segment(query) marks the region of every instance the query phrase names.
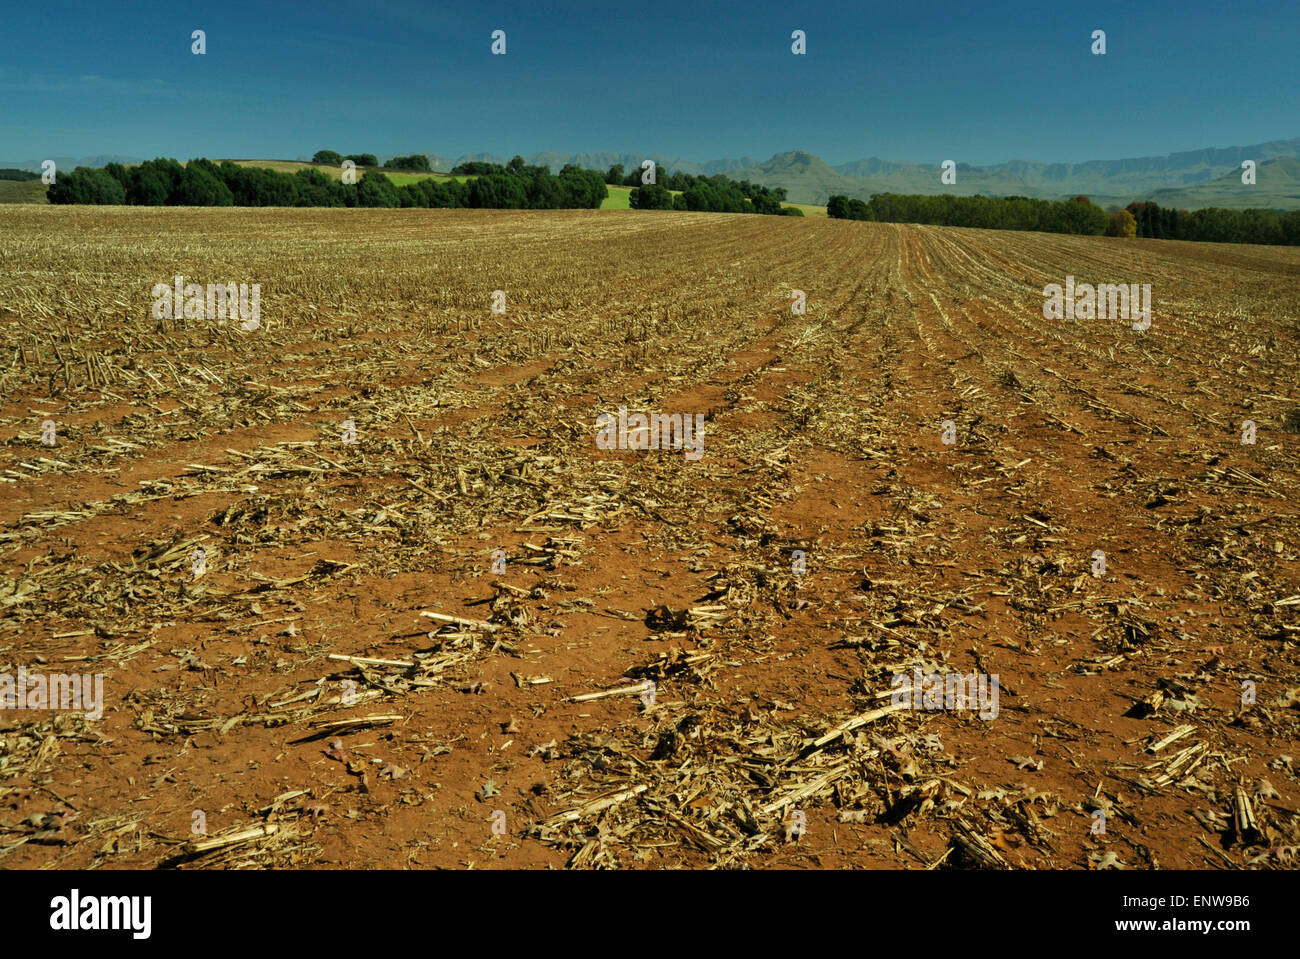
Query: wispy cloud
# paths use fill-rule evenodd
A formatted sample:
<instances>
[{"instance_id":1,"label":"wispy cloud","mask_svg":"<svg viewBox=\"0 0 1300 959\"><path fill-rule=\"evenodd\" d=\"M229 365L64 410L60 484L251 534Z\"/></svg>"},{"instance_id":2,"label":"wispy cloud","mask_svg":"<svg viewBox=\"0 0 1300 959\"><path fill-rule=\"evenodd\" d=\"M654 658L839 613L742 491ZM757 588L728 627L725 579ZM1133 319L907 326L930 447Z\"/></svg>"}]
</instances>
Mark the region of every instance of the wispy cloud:
<instances>
[{"instance_id":1,"label":"wispy cloud","mask_svg":"<svg viewBox=\"0 0 1300 959\"><path fill-rule=\"evenodd\" d=\"M156 94L167 92L181 92L175 83L159 78L140 79L108 77L94 74L77 76L50 74L31 74L15 75L8 71L0 71L0 92L35 94L46 93L72 93L122 95Z\"/></svg>"}]
</instances>

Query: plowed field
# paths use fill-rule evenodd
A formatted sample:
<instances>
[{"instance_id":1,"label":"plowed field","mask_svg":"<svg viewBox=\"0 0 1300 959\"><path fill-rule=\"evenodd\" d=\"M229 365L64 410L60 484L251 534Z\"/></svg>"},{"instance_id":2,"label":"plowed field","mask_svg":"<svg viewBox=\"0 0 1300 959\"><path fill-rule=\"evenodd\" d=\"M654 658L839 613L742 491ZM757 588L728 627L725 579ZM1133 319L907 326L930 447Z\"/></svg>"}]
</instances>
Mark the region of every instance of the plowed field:
<instances>
[{"instance_id":1,"label":"plowed field","mask_svg":"<svg viewBox=\"0 0 1300 959\"><path fill-rule=\"evenodd\" d=\"M103 713L0 710L0 867L793 868L1290 868L1300 859L1300 518L1300 250L691 213L128 209L0 209L0 672L102 674ZM154 319L151 290L181 274L189 283L260 283L260 328L205 317ZM1152 284L1150 329L1122 320L1044 320L1044 285L1076 282ZM597 416L629 412L704 415L703 452L599 448ZM901 708L890 701L897 675L997 676L997 709Z\"/></svg>"}]
</instances>

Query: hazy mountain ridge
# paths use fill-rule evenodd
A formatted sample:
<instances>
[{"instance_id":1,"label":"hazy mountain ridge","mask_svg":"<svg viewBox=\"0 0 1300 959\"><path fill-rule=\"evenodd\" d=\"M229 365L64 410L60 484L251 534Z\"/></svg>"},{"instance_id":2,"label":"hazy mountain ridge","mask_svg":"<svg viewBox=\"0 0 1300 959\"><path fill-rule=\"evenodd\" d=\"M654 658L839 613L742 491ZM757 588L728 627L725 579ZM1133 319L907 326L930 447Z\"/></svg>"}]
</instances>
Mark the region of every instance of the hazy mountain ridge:
<instances>
[{"instance_id":1,"label":"hazy mountain ridge","mask_svg":"<svg viewBox=\"0 0 1300 959\"><path fill-rule=\"evenodd\" d=\"M1241 171L1237 169L1215 180L1190 186L1152 191L1147 198L1163 206L1191 209L1213 206L1241 209L1255 208L1300 209L1300 159L1289 157L1277 157L1257 163L1256 184L1248 185L1241 183Z\"/></svg>"},{"instance_id":2,"label":"hazy mountain ridge","mask_svg":"<svg viewBox=\"0 0 1300 959\"><path fill-rule=\"evenodd\" d=\"M763 163L750 157L725 158L699 162L652 153L601 152L573 153L542 151L524 157L529 164L545 166L556 173L568 163L600 171L620 163L629 174L650 158L662 169L700 175L720 173L772 187L785 187L790 202L822 204L834 193L865 200L875 193L1018 195L1055 200L1083 193L1101 205L1124 205L1138 199L1189 209L1210 206L1300 209L1300 137L1240 147L1214 147L1159 156L1087 161L1079 163L1046 163L1019 159L984 167L957 162L955 184L942 184L940 164L893 161L872 156L833 167L811 153L797 150L779 153ZM506 164L511 157L482 153L450 157L427 152L432 170L445 173L461 163L476 161ZM80 166L101 167L110 162L137 163L140 158L112 155L78 158L52 157L61 171ZM1252 186L1240 183L1243 160L1257 161L1257 183ZM0 161L0 166L39 171L41 161ZM380 154L381 162L392 157Z\"/></svg>"},{"instance_id":3,"label":"hazy mountain ridge","mask_svg":"<svg viewBox=\"0 0 1300 959\"><path fill-rule=\"evenodd\" d=\"M833 193L866 200L876 193L1019 195L1053 200L1084 193L1096 202L1126 204L1135 200L1154 199L1176 205L1300 208L1296 179L1287 162L1300 159L1300 137L1244 147L1212 148L1167 155L1069 164L1016 160L985 167L956 162L956 184L941 183L941 164L900 163L873 157L832 167L805 151L782 152L763 164L731 172L733 177L786 188L790 201L821 204ZM1242 160L1256 160L1258 182L1254 187L1240 184Z\"/></svg>"},{"instance_id":4,"label":"hazy mountain ridge","mask_svg":"<svg viewBox=\"0 0 1300 959\"><path fill-rule=\"evenodd\" d=\"M100 168L114 162L125 165L143 162L144 158L119 155L108 154L81 158L53 156L36 160L12 161L0 160L0 168L27 170L42 173L41 166L45 159L54 160L57 170L71 170L79 166Z\"/></svg>"}]
</instances>

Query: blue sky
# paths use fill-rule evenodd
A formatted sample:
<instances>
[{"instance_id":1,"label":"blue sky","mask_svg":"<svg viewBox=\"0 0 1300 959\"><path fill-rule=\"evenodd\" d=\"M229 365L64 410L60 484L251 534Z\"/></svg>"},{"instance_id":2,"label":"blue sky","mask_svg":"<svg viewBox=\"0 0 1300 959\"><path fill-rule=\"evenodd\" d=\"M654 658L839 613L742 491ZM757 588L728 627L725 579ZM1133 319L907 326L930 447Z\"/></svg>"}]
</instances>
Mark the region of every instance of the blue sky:
<instances>
[{"instance_id":1,"label":"blue sky","mask_svg":"<svg viewBox=\"0 0 1300 959\"><path fill-rule=\"evenodd\" d=\"M0 159L12 160L112 153L138 156L295 158L325 148L348 152L514 153L628 151L701 160L803 149L834 163L866 157L932 162L951 157L979 165L1009 160L1076 161L1155 155L1210 146L1245 145L1300 135L1300 4L1190 0L1166 3L969 0L962 2L814 2L480 3L407 0L320 0L316 2L53 2L25 4L4 0L0 20ZM792 30L807 31L807 56L790 53ZM1090 54L1092 30L1107 31L1107 55ZM490 34L506 30L507 55L490 55ZM206 30L207 54L189 52L194 29Z\"/></svg>"}]
</instances>

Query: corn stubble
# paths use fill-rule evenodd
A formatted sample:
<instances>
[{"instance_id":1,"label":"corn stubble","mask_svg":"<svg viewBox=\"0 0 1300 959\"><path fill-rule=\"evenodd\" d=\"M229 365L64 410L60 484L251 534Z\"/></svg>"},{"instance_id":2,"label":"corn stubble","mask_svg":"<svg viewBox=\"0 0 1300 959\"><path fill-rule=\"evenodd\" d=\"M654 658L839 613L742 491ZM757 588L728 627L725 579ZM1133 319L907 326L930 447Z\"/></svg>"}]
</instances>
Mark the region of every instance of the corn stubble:
<instances>
[{"instance_id":1,"label":"corn stubble","mask_svg":"<svg viewBox=\"0 0 1300 959\"><path fill-rule=\"evenodd\" d=\"M75 208L0 210L0 430L3 486L0 667L105 673L105 718L0 711L0 864L16 867L450 866L455 867L1289 868L1300 840L1296 639L1300 634L1297 492L1300 251L762 217L584 212L120 209ZM1042 320L1042 287L1067 275L1154 286L1153 326ZM262 327L150 316L149 289L173 278L262 284ZM618 408L706 415L704 455L595 448L595 417ZM891 678L915 670L998 674L1000 715L891 707ZM807 315L790 312L793 289L808 291ZM43 420L57 422L57 445L40 443ZM1257 443L1240 443L1243 419L1258 424Z\"/></svg>"}]
</instances>

